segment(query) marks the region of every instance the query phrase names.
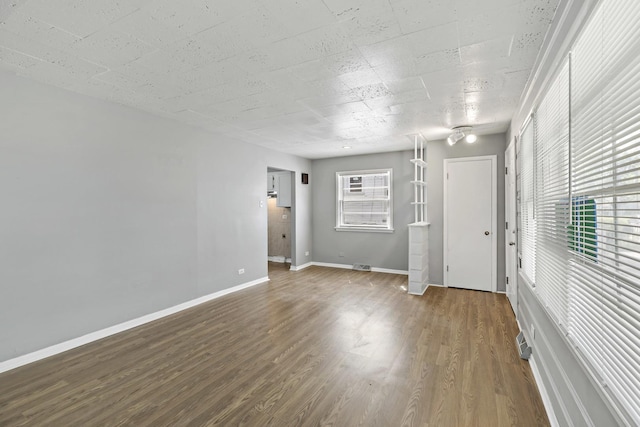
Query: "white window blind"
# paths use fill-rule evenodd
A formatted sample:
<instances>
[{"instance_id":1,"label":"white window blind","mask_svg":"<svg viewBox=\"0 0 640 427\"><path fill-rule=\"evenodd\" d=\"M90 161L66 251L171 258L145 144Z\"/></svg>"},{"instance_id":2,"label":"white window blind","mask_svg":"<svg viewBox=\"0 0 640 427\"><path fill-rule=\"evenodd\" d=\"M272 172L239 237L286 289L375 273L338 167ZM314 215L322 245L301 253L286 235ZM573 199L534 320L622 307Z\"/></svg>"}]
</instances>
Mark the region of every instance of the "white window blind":
<instances>
[{"instance_id":1,"label":"white window blind","mask_svg":"<svg viewBox=\"0 0 640 427\"><path fill-rule=\"evenodd\" d=\"M378 231L392 230L392 196L391 192L392 172L389 168L384 170L343 172L336 173L337 189L337 196L336 229L354 229Z\"/></svg>"},{"instance_id":2,"label":"white window blind","mask_svg":"<svg viewBox=\"0 0 640 427\"><path fill-rule=\"evenodd\" d=\"M567 60L560 72L540 103L534 115L535 133L536 175L535 205L536 235L535 253L536 259L535 284L541 298L558 323L566 327L567 303L567 277L569 252L568 237L571 223L569 181L569 63Z\"/></svg>"},{"instance_id":3,"label":"white window blind","mask_svg":"<svg viewBox=\"0 0 640 427\"><path fill-rule=\"evenodd\" d=\"M575 348L618 413L630 425L640 425L640 25L640 3L636 0L601 0L573 47L570 62L564 64L534 113L534 132L529 121L520 136L519 161L521 217L519 234L523 273L536 287L536 294Z\"/></svg>"},{"instance_id":4,"label":"white window blind","mask_svg":"<svg viewBox=\"0 0 640 427\"><path fill-rule=\"evenodd\" d=\"M520 146L518 162L519 167L520 185L520 203L521 201L519 244L522 273L527 277L532 284L535 284L536 247L535 246L536 224L534 198L535 194L535 177L534 173L535 169L534 132L533 121L530 119L523 129L520 138Z\"/></svg>"},{"instance_id":5,"label":"white window blind","mask_svg":"<svg viewBox=\"0 0 640 427\"><path fill-rule=\"evenodd\" d=\"M570 338L588 361L614 403L630 424L640 425L640 24L640 3L636 0L602 0L574 46L571 67L571 195L572 213L569 240L570 251L568 332Z\"/></svg>"}]
</instances>

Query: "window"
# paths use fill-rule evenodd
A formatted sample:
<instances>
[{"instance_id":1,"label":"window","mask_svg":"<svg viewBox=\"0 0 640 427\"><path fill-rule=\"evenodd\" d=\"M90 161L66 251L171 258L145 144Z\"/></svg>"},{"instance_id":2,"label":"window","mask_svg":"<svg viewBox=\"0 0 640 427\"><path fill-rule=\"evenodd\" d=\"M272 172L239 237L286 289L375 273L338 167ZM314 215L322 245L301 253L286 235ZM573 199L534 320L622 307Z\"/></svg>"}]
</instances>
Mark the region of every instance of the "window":
<instances>
[{"instance_id":1,"label":"window","mask_svg":"<svg viewBox=\"0 0 640 427\"><path fill-rule=\"evenodd\" d=\"M536 223L535 238L536 253L535 274L535 284L541 298L549 311L559 324L566 325L567 302L567 278L569 251L567 236L570 232L571 220L582 222L585 216L583 211L578 217L571 217L569 182L569 61L566 60L555 80L542 99L534 114L535 140L535 167L536 171L535 204ZM574 237L582 239L582 232L574 228Z\"/></svg>"},{"instance_id":2,"label":"window","mask_svg":"<svg viewBox=\"0 0 640 427\"><path fill-rule=\"evenodd\" d=\"M522 272L529 280L530 284L535 285L535 278L536 248L535 244L536 224L534 198L535 181L534 154L534 131L533 120L530 119L523 129L519 141L519 146L518 161L520 180L520 223L519 246Z\"/></svg>"},{"instance_id":3,"label":"window","mask_svg":"<svg viewBox=\"0 0 640 427\"><path fill-rule=\"evenodd\" d=\"M640 425L640 235L640 32L636 23L640 21L640 3L636 0L601 0L573 46L570 58L563 64L533 114L533 132L529 121L523 129L519 151L521 199L521 225L519 233L523 275L536 286L534 292L576 352L619 416L629 425Z\"/></svg>"},{"instance_id":4,"label":"window","mask_svg":"<svg viewBox=\"0 0 640 427\"><path fill-rule=\"evenodd\" d=\"M379 170L340 172L336 173L337 195L336 230L375 231L393 231L392 216L392 169Z\"/></svg>"},{"instance_id":5,"label":"window","mask_svg":"<svg viewBox=\"0 0 640 427\"><path fill-rule=\"evenodd\" d=\"M640 152L640 42L637 23L640 19L640 3L636 0L602 0L576 43L571 55L571 189L573 205L572 225L575 235L569 267L569 312L568 335L587 360L616 407L632 425L640 423L640 303Z\"/></svg>"}]
</instances>

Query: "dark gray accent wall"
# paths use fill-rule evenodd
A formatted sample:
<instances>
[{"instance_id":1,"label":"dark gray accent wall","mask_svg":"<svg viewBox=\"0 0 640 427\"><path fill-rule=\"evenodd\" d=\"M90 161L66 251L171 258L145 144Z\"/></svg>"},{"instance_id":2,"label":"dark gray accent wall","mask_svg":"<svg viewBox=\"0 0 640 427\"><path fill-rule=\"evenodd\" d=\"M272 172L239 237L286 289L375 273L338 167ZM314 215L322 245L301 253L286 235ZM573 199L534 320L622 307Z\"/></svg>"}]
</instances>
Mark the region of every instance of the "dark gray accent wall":
<instances>
[{"instance_id":1,"label":"dark gray accent wall","mask_svg":"<svg viewBox=\"0 0 640 427\"><path fill-rule=\"evenodd\" d=\"M497 189L497 202L498 246L497 257L498 291L505 291L504 240L504 155L506 147L506 137L503 133L494 135L479 135L476 143L470 144L461 141L451 147L444 140L428 141L427 146L427 216L430 223L429 238L429 284L443 285L443 261L444 181L443 177L444 165L444 159L493 155L497 155Z\"/></svg>"},{"instance_id":2,"label":"dark gray accent wall","mask_svg":"<svg viewBox=\"0 0 640 427\"><path fill-rule=\"evenodd\" d=\"M0 70L0 192L3 201L0 211L0 362L240 284L267 277L267 218L265 185L268 166L295 171L294 215L296 234L293 265L311 260L303 254L311 249L311 185L300 184L300 172L311 172L311 161L214 135L170 120L28 80ZM244 267L245 275L237 274Z\"/></svg>"},{"instance_id":3,"label":"dark gray accent wall","mask_svg":"<svg viewBox=\"0 0 640 427\"><path fill-rule=\"evenodd\" d=\"M367 263L373 267L407 271L408 267L408 224L413 222L413 208L410 204L413 199L413 190L410 182L413 178L413 166L410 162L414 151L401 151L377 154L352 156L317 160L313 160L310 180L313 184L313 262L320 262L351 265L355 263ZM336 231L336 172L376 169L393 168L393 211L394 233L375 232Z\"/></svg>"}]
</instances>

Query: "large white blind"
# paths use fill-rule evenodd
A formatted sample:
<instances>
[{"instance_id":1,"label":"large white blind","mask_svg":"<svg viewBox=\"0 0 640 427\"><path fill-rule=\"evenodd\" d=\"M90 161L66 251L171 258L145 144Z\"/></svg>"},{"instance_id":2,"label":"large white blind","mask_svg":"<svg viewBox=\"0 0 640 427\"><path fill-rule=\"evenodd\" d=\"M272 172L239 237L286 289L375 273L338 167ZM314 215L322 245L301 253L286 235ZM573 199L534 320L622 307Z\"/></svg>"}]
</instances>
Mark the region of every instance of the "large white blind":
<instances>
[{"instance_id":1,"label":"large white blind","mask_svg":"<svg viewBox=\"0 0 640 427\"><path fill-rule=\"evenodd\" d=\"M523 273L536 287L536 293L577 351L621 417L630 425L640 425L640 24L640 0L601 0L573 46L571 57L562 67L535 111L533 120L535 132L531 131L529 123L522 131L519 155L521 196L520 243Z\"/></svg>"},{"instance_id":2,"label":"large white blind","mask_svg":"<svg viewBox=\"0 0 640 427\"><path fill-rule=\"evenodd\" d=\"M605 390L631 424L640 424L640 24L640 2L636 0L602 0L573 48L571 71L571 202L573 211L571 216L568 331L571 339L600 377Z\"/></svg>"},{"instance_id":3,"label":"large white blind","mask_svg":"<svg viewBox=\"0 0 640 427\"><path fill-rule=\"evenodd\" d=\"M535 132L536 176L535 202L536 236L535 252L536 260L535 283L540 296L551 313L561 325L566 325L567 305L567 278L569 253L568 236L570 229L569 158L569 61L567 60L553 83L541 101L534 115Z\"/></svg>"},{"instance_id":4,"label":"large white blind","mask_svg":"<svg viewBox=\"0 0 640 427\"><path fill-rule=\"evenodd\" d=\"M392 229L391 180L391 170L364 171L337 173L337 228Z\"/></svg>"},{"instance_id":5,"label":"large white blind","mask_svg":"<svg viewBox=\"0 0 640 427\"><path fill-rule=\"evenodd\" d=\"M535 168L534 131L533 120L529 120L523 129L520 138L520 146L518 159L520 182L520 240L519 245L522 273L534 284L536 279L535 275L536 255L535 239L536 231L535 206L534 202L535 190Z\"/></svg>"}]
</instances>

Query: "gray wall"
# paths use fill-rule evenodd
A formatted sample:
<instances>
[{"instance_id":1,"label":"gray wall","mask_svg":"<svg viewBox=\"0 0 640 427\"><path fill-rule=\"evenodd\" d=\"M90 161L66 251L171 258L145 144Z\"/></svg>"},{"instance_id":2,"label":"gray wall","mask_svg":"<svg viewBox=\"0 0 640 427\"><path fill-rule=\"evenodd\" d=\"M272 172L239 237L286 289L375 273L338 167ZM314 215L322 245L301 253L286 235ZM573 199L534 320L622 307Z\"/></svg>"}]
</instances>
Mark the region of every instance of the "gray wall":
<instances>
[{"instance_id":1,"label":"gray wall","mask_svg":"<svg viewBox=\"0 0 640 427\"><path fill-rule=\"evenodd\" d=\"M305 263L304 250L311 250L311 185L300 185L300 173L312 170L310 161L206 133L185 125L128 108L33 82L0 70L0 191L3 198L0 213L0 362L202 296L267 276L267 218L265 185L268 166L296 171L294 212L296 233L294 263ZM240 277L236 270L244 268L246 273Z\"/></svg>"},{"instance_id":2,"label":"gray wall","mask_svg":"<svg viewBox=\"0 0 640 427\"><path fill-rule=\"evenodd\" d=\"M413 166L409 160L414 156L412 151L395 152L316 160L312 161L312 174L309 181L313 183L313 261L320 262L342 264L367 263L374 267L407 271L408 267L408 224L413 222L413 208L410 204L413 199L413 191L410 182L413 178ZM336 231L336 172L384 168L393 168L393 219L395 232L391 233L342 231ZM344 253L343 257L338 256L340 252Z\"/></svg>"},{"instance_id":3,"label":"gray wall","mask_svg":"<svg viewBox=\"0 0 640 427\"><path fill-rule=\"evenodd\" d=\"M462 141L451 147L444 140L432 141L427 142L427 216L430 223L429 238L429 284L443 285L443 207L444 201L443 197L444 183L443 179L444 159L492 155L497 155L498 198L497 202L498 246L497 257L498 291L505 291L504 239L504 154L506 147L504 134L478 136L477 142L473 144L468 144Z\"/></svg>"}]
</instances>

